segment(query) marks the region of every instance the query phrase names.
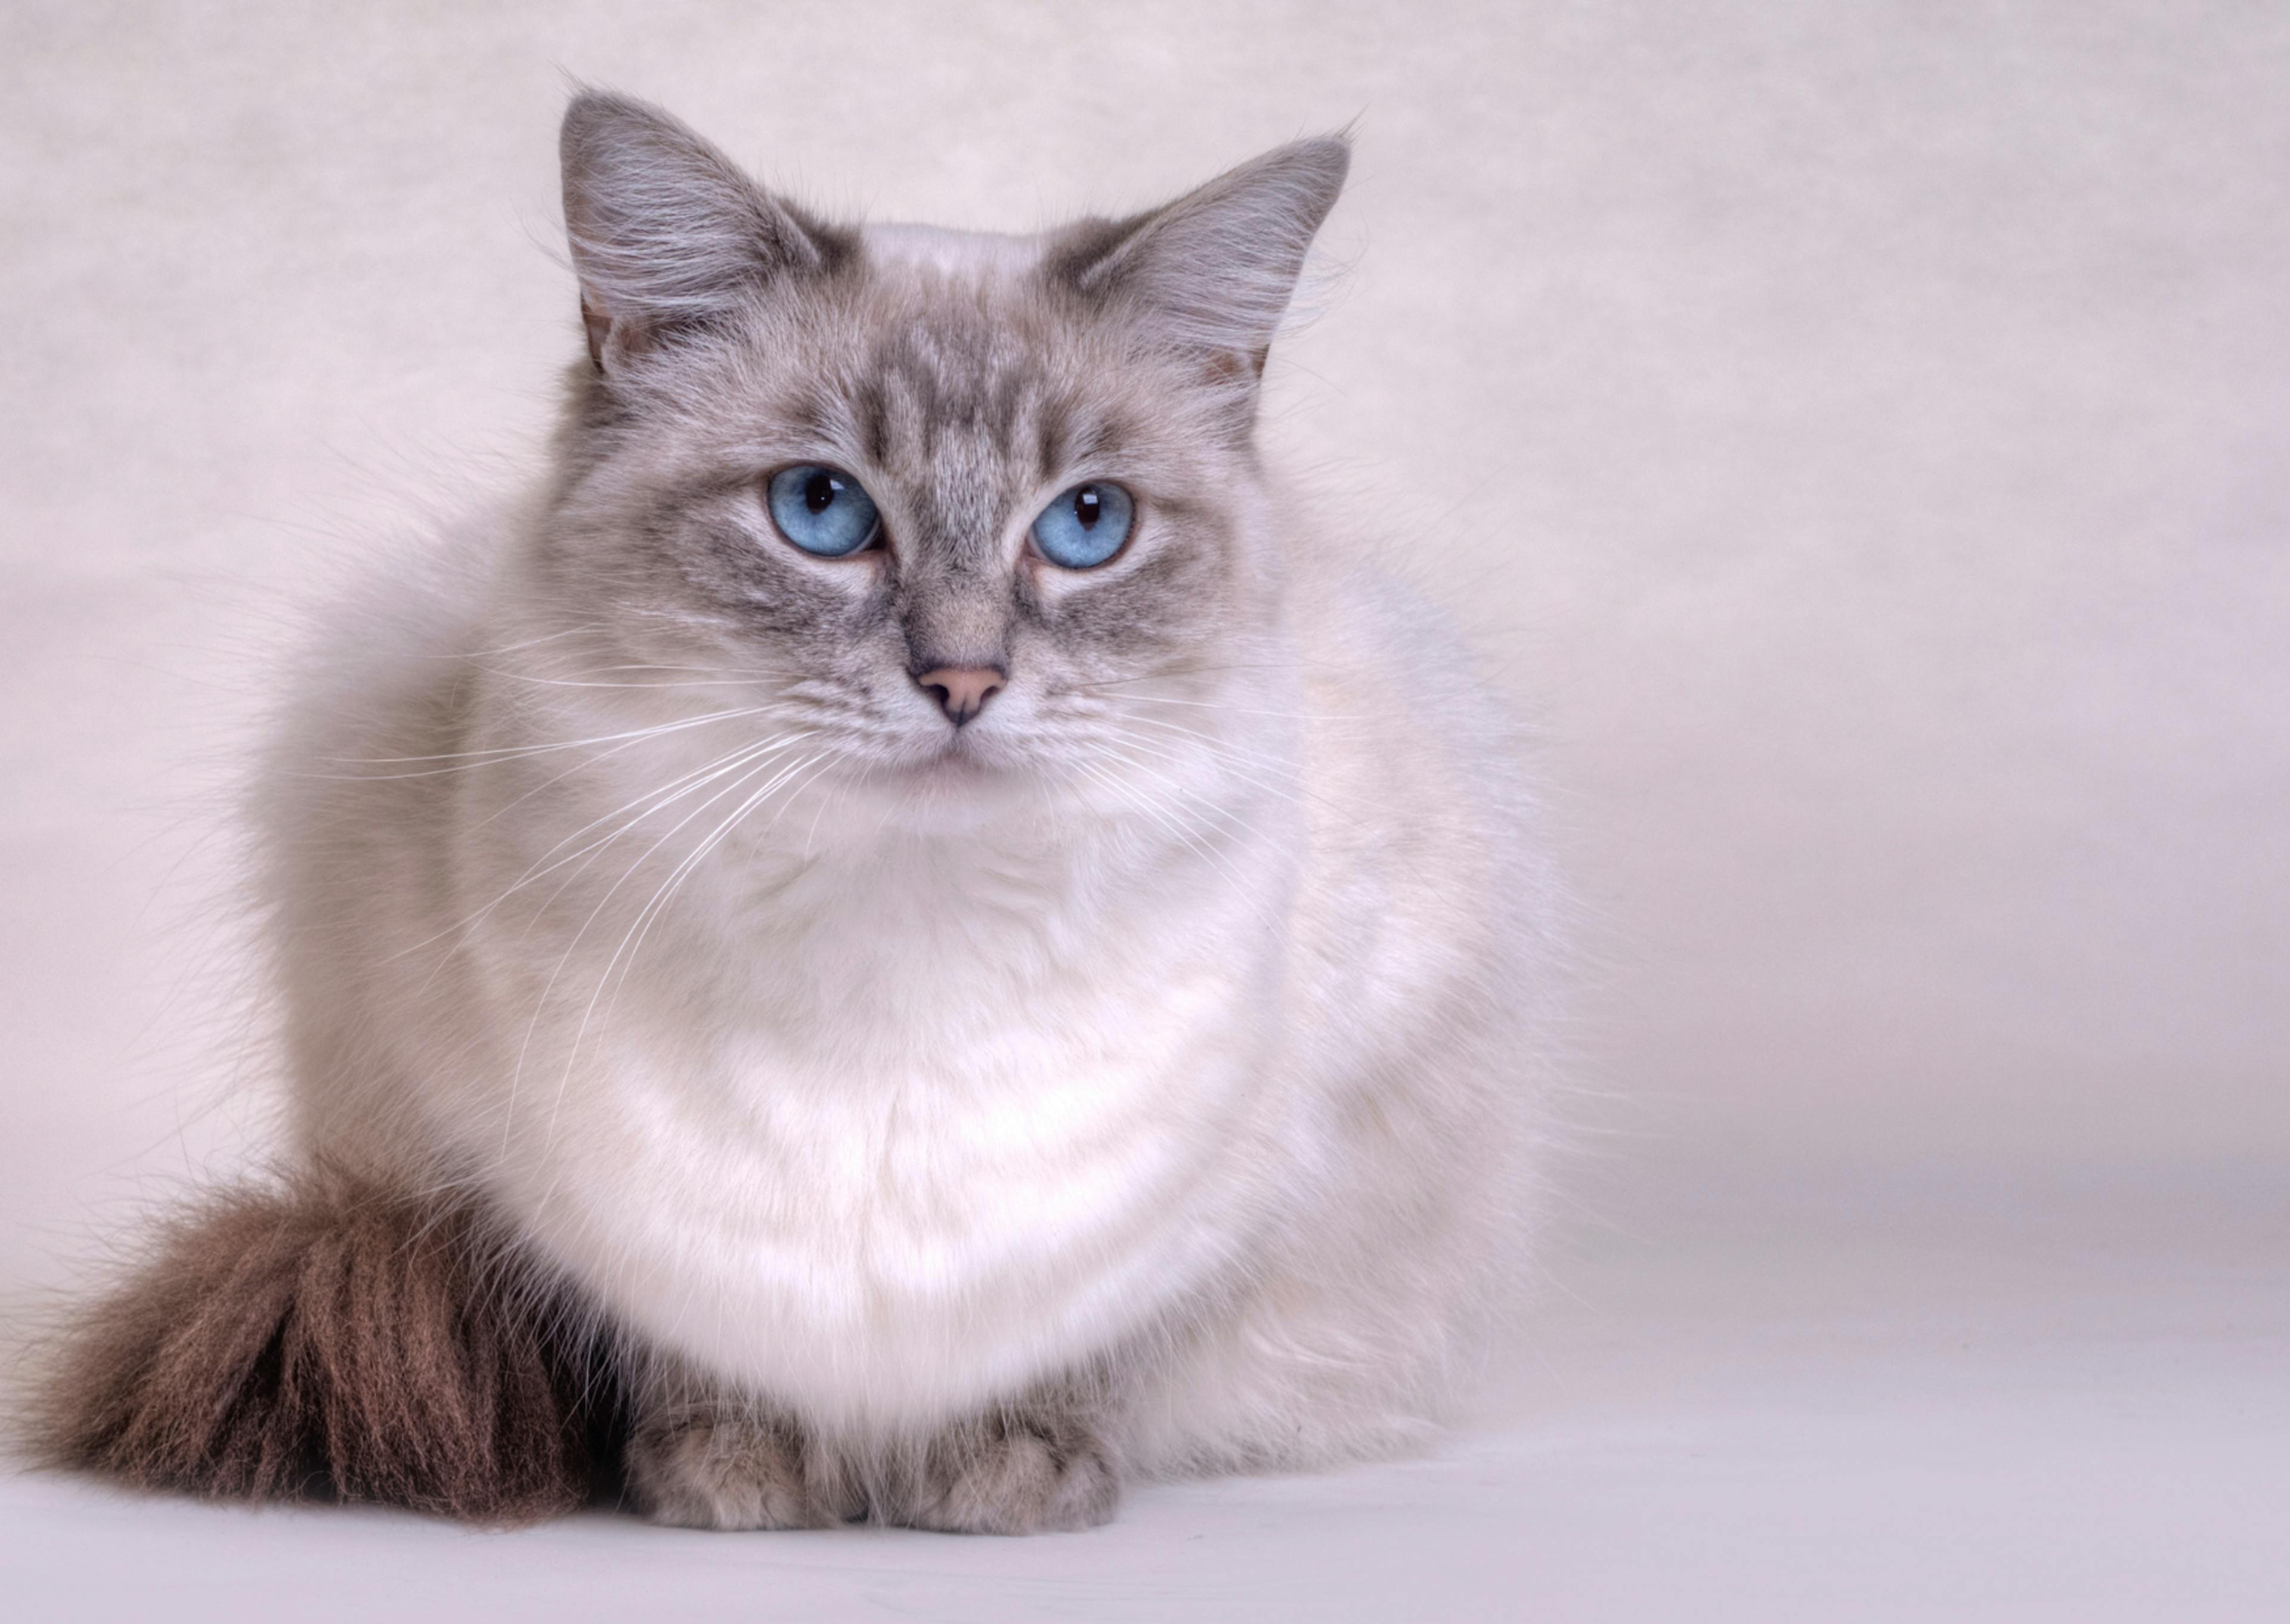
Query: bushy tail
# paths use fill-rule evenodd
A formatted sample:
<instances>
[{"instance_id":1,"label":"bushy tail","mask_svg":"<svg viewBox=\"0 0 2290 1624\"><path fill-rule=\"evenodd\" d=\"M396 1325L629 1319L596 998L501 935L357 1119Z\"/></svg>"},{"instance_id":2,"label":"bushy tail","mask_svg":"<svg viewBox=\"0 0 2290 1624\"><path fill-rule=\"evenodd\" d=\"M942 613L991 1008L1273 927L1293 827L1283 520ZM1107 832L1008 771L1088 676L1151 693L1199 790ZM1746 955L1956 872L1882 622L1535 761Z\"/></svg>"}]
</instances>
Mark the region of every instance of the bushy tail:
<instances>
[{"instance_id":1,"label":"bushy tail","mask_svg":"<svg viewBox=\"0 0 2290 1624\"><path fill-rule=\"evenodd\" d=\"M238 1190L215 1198L170 1227L155 1258L120 1290L84 1311L61 1341L31 1418L34 1450L52 1465L105 1474L140 1487L225 1499L340 1499L379 1501L484 1524L520 1523L572 1509L588 1497L599 1462L597 1370L565 1322L564 1300L541 1288L468 1204L389 1195L344 1179L310 1178L276 1190Z\"/></svg>"}]
</instances>

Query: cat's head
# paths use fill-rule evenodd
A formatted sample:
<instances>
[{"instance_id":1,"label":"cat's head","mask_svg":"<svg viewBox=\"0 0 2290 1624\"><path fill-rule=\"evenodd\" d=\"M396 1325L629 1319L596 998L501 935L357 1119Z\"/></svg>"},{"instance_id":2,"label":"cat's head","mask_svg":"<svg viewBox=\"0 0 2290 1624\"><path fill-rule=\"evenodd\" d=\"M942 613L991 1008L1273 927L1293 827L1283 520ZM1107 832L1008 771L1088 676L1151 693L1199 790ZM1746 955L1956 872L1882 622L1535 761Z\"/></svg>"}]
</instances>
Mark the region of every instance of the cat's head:
<instances>
[{"instance_id":1,"label":"cat's head","mask_svg":"<svg viewBox=\"0 0 2290 1624\"><path fill-rule=\"evenodd\" d=\"M1311 240L1342 186L1348 154L1340 140L1305 140L1271 152L1158 210L1118 221L1091 219L1028 238L829 223L766 192L685 127L645 104L594 92L574 99L563 126L565 207L589 348L560 453L560 492L539 567L569 609L629 661L743 695L863 772L1024 770L1080 758L1102 745L1129 692L1169 695L1272 657L1284 568L1252 439L1260 374Z\"/></svg>"}]
</instances>

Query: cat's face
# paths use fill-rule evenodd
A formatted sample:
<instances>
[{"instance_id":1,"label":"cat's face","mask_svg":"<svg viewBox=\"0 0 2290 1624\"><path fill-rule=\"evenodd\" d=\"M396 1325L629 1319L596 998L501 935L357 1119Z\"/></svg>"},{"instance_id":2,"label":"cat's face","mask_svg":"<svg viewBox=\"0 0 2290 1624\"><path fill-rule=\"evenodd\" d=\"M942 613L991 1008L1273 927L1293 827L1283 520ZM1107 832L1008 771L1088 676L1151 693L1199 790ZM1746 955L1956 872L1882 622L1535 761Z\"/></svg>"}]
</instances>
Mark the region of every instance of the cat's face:
<instances>
[{"instance_id":1,"label":"cat's face","mask_svg":"<svg viewBox=\"0 0 2290 1624\"><path fill-rule=\"evenodd\" d=\"M1159 699L1261 660L1277 620L1281 565L1251 443L1257 372L1307 244L1342 178L1342 149L1332 142L1285 149L1156 214L1016 240L899 228L828 228L768 197L685 131L634 103L584 96L567 116L567 202L591 340L548 567L637 666L707 676L862 772L987 772L1085 763L1107 748L1126 697L1149 684Z\"/></svg>"},{"instance_id":2,"label":"cat's face","mask_svg":"<svg viewBox=\"0 0 2290 1624\"><path fill-rule=\"evenodd\" d=\"M833 275L785 287L718 341L688 346L618 392L625 415L610 431L587 436L569 510L592 528L581 547L583 574L613 584L648 646L756 679L776 698L778 716L869 764L899 767L952 756L985 764L1035 764L1073 748L1077 728L1138 679L1230 663L1276 611L1277 557L1255 516L1261 498L1246 435L1235 432L1228 392L1099 320L1080 300L1050 298L1034 274L973 266L994 250L958 239L936 245L955 268L915 257L911 240L887 250L870 236ZM1004 684L958 725L922 679L944 672L990 672Z\"/></svg>"}]
</instances>

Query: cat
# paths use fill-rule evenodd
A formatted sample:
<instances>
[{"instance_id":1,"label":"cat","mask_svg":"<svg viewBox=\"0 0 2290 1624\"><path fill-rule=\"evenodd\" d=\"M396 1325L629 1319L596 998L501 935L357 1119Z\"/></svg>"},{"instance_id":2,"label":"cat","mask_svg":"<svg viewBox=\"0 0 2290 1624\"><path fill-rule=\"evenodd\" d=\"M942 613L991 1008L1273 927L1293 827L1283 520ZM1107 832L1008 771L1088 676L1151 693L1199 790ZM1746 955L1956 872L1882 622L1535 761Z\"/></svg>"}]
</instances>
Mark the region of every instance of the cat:
<instances>
[{"instance_id":1,"label":"cat","mask_svg":"<svg viewBox=\"0 0 2290 1624\"><path fill-rule=\"evenodd\" d=\"M146 1485L217 1496L367 1498L496 1524L560 1512L611 1486L661 1522L725 1530L878 1523L1013 1534L1101 1524L1130 1479L1331 1464L1430 1437L1523 1273L1551 1087L1563 911L1508 724L1437 616L1343 552L1261 458L1255 420L1267 353L1349 162L1341 138L1285 145L1153 212L1021 237L829 221L762 188L688 128L645 102L584 90L562 125L564 204L583 333L547 477L536 494L372 582L338 612L262 772L256 804L292 1098L292 1162L275 1183L226 1193L175 1223L146 1270L89 1309L67 1344L39 1423L48 1459Z\"/></svg>"}]
</instances>

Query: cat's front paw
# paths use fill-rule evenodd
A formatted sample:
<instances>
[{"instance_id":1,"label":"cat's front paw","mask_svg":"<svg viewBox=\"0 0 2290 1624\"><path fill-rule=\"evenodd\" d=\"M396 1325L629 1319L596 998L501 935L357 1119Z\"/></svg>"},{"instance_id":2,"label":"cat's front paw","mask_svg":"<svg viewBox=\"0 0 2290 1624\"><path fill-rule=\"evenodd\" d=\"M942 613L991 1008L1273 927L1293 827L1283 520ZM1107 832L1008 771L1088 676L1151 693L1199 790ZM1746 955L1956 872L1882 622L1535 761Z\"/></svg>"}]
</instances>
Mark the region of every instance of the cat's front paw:
<instances>
[{"instance_id":1,"label":"cat's front paw","mask_svg":"<svg viewBox=\"0 0 2290 1624\"><path fill-rule=\"evenodd\" d=\"M1074 1424L1010 1420L949 1433L931 1445L914 1509L904 1520L915 1527L942 1532L1014 1535L1082 1530L1111 1521L1119 1498L1118 1476L1106 1451L1088 1430Z\"/></svg>"},{"instance_id":2,"label":"cat's front paw","mask_svg":"<svg viewBox=\"0 0 2290 1624\"><path fill-rule=\"evenodd\" d=\"M733 1411L696 1409L644 1418L633 1430L627 1447L626 1472L629 1487L639 1508L654 1522L691 1528L731 1531L832 1527L855 1513L824 1479L800 1430L784 1420Z\"/></svg>"}]
</instances>

